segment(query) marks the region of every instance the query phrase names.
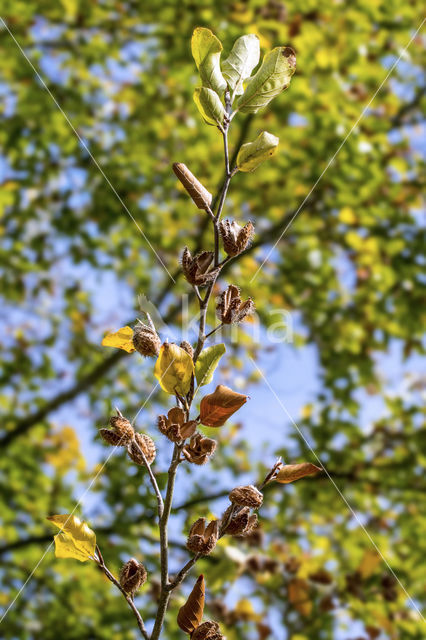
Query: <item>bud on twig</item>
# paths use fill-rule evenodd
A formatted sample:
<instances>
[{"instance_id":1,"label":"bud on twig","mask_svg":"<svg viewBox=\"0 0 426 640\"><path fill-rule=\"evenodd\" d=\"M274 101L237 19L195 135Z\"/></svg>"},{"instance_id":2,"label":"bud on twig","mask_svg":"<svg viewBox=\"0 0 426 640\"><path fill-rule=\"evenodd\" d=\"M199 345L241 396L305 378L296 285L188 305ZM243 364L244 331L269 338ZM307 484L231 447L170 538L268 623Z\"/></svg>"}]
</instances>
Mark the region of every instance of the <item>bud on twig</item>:
<instances>
[{"instance_id":1,"label":"bud on twig","mask_svg":"<svg viewBox=\"0 0 426 640\"><path fill-rule=\"evenodd\" d=\"M197 286L204 286L210 284L216 277L220 269L218 268L208 271L213 261L214 257L214 252L204 251L192 257L189 249L185 246L181 259L182 269L185 277L190 284Z\"/></svg>"},{"instance_id":2,"label":"bud on twig","mask_svg":"<svg viewBox=\"0 0 426 640\"><path fill-rule=\"evenodd\" d=\"M215 440L205 437L198 433L191 437L189 444L185 446L182 452L186 459L191 463L202 465L207 463L209 458L215 451L217 444Z\"/></svg>"},{"instance_id":3,"label":"bud on twig","mask_svg":"<svg viewBox=\"0 0 426 640\"><path fill-rule=\"evenodd\" d=\"M161 340L152 324L149 326L139 321L139 324L134 328L133 335L133 345L140 354L144 356L158 356L161 345Z\"/></svg>"},{"instance_id":4,"label":"bud on twig","mask_svg":"<svg viewBox=\"0 0 426 640\"><path fill-rule=\"evenodd\" d=\"M187 541L187 548L195 553L205 555L209 555L216 545L219 533L219 521L215 520L210 522L206 528L206 518L199 518L192 526L189 533Z\"/></svg>"},{"instance_id":5,"label":"bud on twig","mask_svg":"<svg viewBox=\"0 0 426 640\"><path fill-rule=\"evenodd\" d=\"M247 506L251 508L257 509L262 505L263 499L263 495L257 488L252 485L238 487L232 490L229 495L229 498L232 504L243 506Z\"/></svg>"},{"instance_id":6,"label":"bud on twig","mask_svg":"<svg viewBox=\"0 0 426 640\"><path fill-rule=\"evenodd\" d=\"M209 210L212 202L212 195L199 181L186 166L184 163L174 163L172 167L175 174L182 184L198 208L205 210Z\"/></svg>"},{"instance_id":7,"label":"bud on twig","mask_svg":"<svg viewBox=\"0 0 426 640\"><path fill-rule=\"evenodd\" d=\"M156 454L156 449L154 441L146 434L135 433L134 438L128 447L128 454L131 460L142 467L145 463L141 454L142 453L149 465L154 461Z\"/></svg>"},{"instance_id":8,"label":"bud on twig","mask_svg":"<svg viewBox=\"0 0 426 640\"><path fill-rule=\"evenodd\" d=\"M212 621L206 621L196 628L191 636L191 640L225 640L225 637L220 633L219 626L216 622Z\"/></svg>"},{"instance_id":9,"label":"bud on twig","mask_svg":"<svg viewBox=\"0 0 426 640\"><path fill-rule=\"evenodd\" d=\"M180 442L193 435L197 429L198 423L194 420L185 423L185 412L179 407L174 407L169 411L167 417L161 414L158 418L158 427L160 431L164 435L170 440L175 443Z\"/></svg>"},{"instance_id":10,"label":"bud on twig","mask_svg":"<svg viewBox=\"0 0 426 640\"><path fill-rule=\"evenodd\" d=\"M119 575L119 580L121 588L127 593L133 596L138 589L146 582L147 577L147 573L144 565L132 557L122 568Z\"/></svg>"},{"instance_id":11,"label":"bud on twig","mask_svg":"<svg viewBox=\"0 0 426 640\"><path fill-rule=\"evenodd\" d=\"M99 432L103 439L109 444L113 446L128 446L133 439L134 435L134 430L129 420L127 420L117 409L117 416L112 416L110 419L110 423L111 429L103 428L99 430Z\"/></svg>"},{"instance_id":12,"label":"bud on twig","mask_svg":"<svg viewBox=\"0 0 426 640\"><path fill-rule=\"evenodd\" d=\"M222 238L224 249L227 254L232 257L236 256L243 252L248 246L254 235L254 225L250 221L242 228L235 220L231 222L227 219L219 223L219 231Z\"/></svg>"},{"instance_id":13,"label":"bud on twig","mask_svg":"<svg viewBox=\"0 0 426 640\"><path fill-rule=\"evenodd\" d=\"M240 294L240 291L238 287L234 285L229 285L227 289L219 296L216 308L217 317L221 320L223 324L228 324L240 322L249 315L254 314L255 307L252 299L248 298L243 304Z\"/></svg>"}]
</instances>

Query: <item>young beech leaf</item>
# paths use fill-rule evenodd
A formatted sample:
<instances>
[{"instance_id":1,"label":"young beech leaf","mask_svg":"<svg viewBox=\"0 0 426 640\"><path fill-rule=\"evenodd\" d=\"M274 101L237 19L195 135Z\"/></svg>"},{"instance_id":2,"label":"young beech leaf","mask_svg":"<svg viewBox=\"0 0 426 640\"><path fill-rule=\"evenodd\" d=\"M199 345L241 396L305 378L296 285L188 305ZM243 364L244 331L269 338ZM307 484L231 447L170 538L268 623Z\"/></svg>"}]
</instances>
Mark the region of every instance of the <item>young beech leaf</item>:
<instances>
[{"instance_id":1,"label":"young beech leaf","mask_svg":"<svg viewBox=\"0 0 426 640\"><path fill-rule=\"evenodd\" d=\"M209 88L201 87L203 88L196 88L193 95L194 102L196 103L198 109L206 123L215 126L222 126L223 124L226 113L224 107L217 94Z\"/></svg>"},{"instance_id":2,"label":"young beech leaf","mask_svg":"<svg viewBox=\"0 0 426 640\"><path fill-rule=\"evenodd\" d=\"M250 75L259 62L260 56L260 48L258 36L252 34L241 36L236 40L232 49L228 57L222 64L223 75L229 87L234 95L240 95L244 93L243 83Z\"/></svg>"},{"instance_id":3,"label":"young beech leaf","mask_svg":"<svg viewBox=\"0 0 426 640\"><path fill-rule=\"evenodd\" d=\"M192 36L191 45L192 54L200 74L203 86L211 89L221 95L226 88L227 84L222 74L220 67L220 58L223 47L218 38L209 29L201 27L197 27L194 31Z\"/></svg>"},{"instance_id":4,"label":"young beech leaf","mask_svg":"<svg viewBox=\"0 0 426 640\"><path fill-rule=\"evenodd\" d=\"M277 482L285 484L293 482L306 476L313 475L323 470L312 463L301 463L299 464L284 465L277 475L275 479Z\"/></svg>"},{"instance_id":5,"label":"young beech leaf","mask_svg":"<svg viewBox=\"0 0 426 640\"><path fill-rule=\"evenodd\" d=\"M242 406L247 401L248 396L238 393L223 385L218 385L216 389L213 393L206 396L202 399L200 406L200 420L203 425L213 427L219 427L225 424L226 420Z\"/></svg>"},{"instance_id":6,"label":"young beech leaf","mask_svg":"<svg viewBox=\"0 0 426 640\"><path fill-rule=\"evenodd\" d=\"M237 165L239 170L245 172L252 172L264 161L276 152L279 142L279 138L265 131L264 131L252 142L242 145L238 153L237 160Z\"/></svg>"},{"instance_id":7,"label":"young beech leaf","mask_svg":"<svg viewBox=\"0 0 426 640\"><path fill-rule=\"evenodd\" d=\"M289 84L296 67L296 58L293 50L289 47L277 47L267 54L264 58L261 66L254 76L249 80L244 93L239 99L237 103L237 110L243 113L256 113L260 108L264 107L276 96L282 91L287 88Z\"/></svg>"},{"instance_id":8,"label":"young beech leaf","mask_svg":"<svg viewBox=\"0 0 426 640\"><path fill-rule=\"evenodd\" d=\"M65 514L66 515L56 515L46 518L59 528L62 531L54 537L55 545L55 555L59 558L74 558L84 562L93 557L95 553L96 541L96 535L88 526L85 522L82 522L77 516Z\"/></svg>"},{"instance_id":9,"label":"young beech leaf","mask_svg":"<svg viewBox=\"0 0 426 640\"><path fill-rule=\"evenodd\" d=\"M178 625L185 633L192 634L195 629L200 626L203 615L205 599L205 587L204 576L200 575L195 584L193 589L184 605L180 609L177 618Z\"/></svg>"},{"instance_id":10,"label":"young beech leaf","mask_svg":"<svg viewBox=\"0 0 426 640\"><path fill-rule=\"evenodd\" d=\"M107 346L119 348L126 351L126 352L131 353L136 350L133 344L133 330L130 326L126 326L119 329L117 332L109 334L102 339L102 346Z\"/></svg>"},{"instance_id":11,"label":"young beech leaf","mask_svg":"<svg viewBox=\"0 0 426 640\"><path fill-rule=\"evenodd\" d=\"M226 349L224 344L217 344L203 350L198 357L195 367L195 374L197 382L199 386L207 385L212 381L214 372L218 364Z\"/></svg>"},{"instance_id":12,"label":"young beech leaf","mask_svg":"<svg viewBox=\"0 0 426 640\"><path fill-rule=\"evenodd\" d=\"M161 388L168 393L173 394L176 392L182 395L186 395L190 388L192 376L194 373L194 367L192 359L189 354L180 347L172 343L164 343L161 348L154 370L154 375L159 381Z\"/></svg>"}]
</instances>

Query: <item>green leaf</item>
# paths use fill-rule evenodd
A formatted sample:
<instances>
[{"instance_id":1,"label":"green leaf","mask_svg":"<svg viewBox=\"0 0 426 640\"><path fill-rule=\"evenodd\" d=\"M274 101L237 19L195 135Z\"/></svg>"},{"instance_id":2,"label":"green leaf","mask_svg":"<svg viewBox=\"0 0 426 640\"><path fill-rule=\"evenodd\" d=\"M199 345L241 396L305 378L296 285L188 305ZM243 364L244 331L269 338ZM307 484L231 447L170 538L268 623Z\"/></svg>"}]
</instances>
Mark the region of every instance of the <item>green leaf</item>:
<instances>
[{"instance_id":1,"label":"green leaf","mask_svg":"<svg viewBox=\"0 0 426 640\"><path fill-rule=\"evenodd\" d=\"M216 126L222 126L226 113L224 107L217 94L210 89L204 87L195 89L193 97L196 104L203 118L208 124Z\"/></svg>"},{"instance_id":2,"label":"green leaf","mask_svg":"<svg viewBox=\"0 0 426 640\"><path fill-rule=\"evenodd\" d=\"M222 74L220 67L220 56L223 48L221 43L217 37L208 29L202 27L198 27L194 30L191 42L191 48L193 56L200 74L203 86L216 91L219 95L223 93L227 86L227 84Z\"/></svg>"},{"instance_id":3,"label":"green leaf","mask_svg":"<svg viewBox=\"0 0 426 640\"><path fill-rule=\"evenodd\" d=\"M198 386L202 386L208 384L212 381L214 372L217 367L220 360L226 350L225 346L222 342L221 344L211 346L203 350L198 357L195 367L195 374Z\"/></svg>"},{"instance_id":4,"label":"green leaf","mask_svg":"<svg viewBox=\"0 0 426 640\"><path fill-rule=\"evenodd\" d=\"M237 105L237 109L243 113L256 113L260 108L264 107L275 97L282 91L287 88L289 84L296 67L296 58L293 50L289 47L276 47L264 57L261 67L253 77L249 80L244 93L239 99Z\"/></svg>"},{"instance_id":5,"label":"green leaf","mask_svg":"<svg viewBox=\"0 0 426 640\"><path fill-rule=\"evenodd\" d=\"M159 381L161 388L168 393L173 394L178 393L182 395L186 395L190 388L192 376L194 372L194 367L192 359L190 355L180 347L173 343L164 343L161 348L154 370L154 375Z\"/></svg>"},{"instance_id":6,"label":"green leaf","mask_svg":"<svg viewBox=\"0 0 426 640\"><path fill-rule=\"evenodd\" d=\"M247 172L252 172L264 161L276 152L279 142L279 138L269 133L264 131L252 142L242 145L238 153L237 160L237 166L240 171Z\"/></svg>"},{"instance_id":7,"label":"green leaf","mask_svg":"<svg viewBox=\"0 0 426 640\"><path fill-rule=\"evenodd\" d=\"M89 528L87 524L74 515L65 514L63 515L56 515L46 518L50 521L62 531L54 537L55 545L55 555L59 558L74 558L84 562L91 558L95 555L96 541L96 534Z\"/></svg>"},{"instance_id":8,"label":"green leaf","mask_svg":"<svg viewBox=\"0 0 426 640\"><path fill-rule=\"evenodd\" d=\"M232 49L228 57L223 63L222 67L223 71L223 75L234 95L240 95L244 93L243 81L250 77L253 70L259 62L260 56L260 49L259 40L257 36L253 34L249 34L241 37L236 40Z\"/></svg>"}]
</instances>

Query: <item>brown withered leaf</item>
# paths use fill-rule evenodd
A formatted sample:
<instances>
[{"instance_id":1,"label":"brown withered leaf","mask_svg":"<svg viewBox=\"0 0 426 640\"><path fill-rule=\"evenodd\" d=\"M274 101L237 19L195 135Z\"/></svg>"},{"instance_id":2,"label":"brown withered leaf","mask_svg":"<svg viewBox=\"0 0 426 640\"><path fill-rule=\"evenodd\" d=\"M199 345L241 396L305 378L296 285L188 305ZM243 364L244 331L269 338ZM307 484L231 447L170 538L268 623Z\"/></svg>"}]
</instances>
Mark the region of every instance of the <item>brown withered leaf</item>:
<instances>
[{"instance_id":1,"label":"brown withered leaf","mask_svg":"<svg viewBox=\"0 0 426 640\"><path fill-rule=\"evenodd\" d=\"M248 396L238 393L223 385L218 385L216 389L213 393L206 396L202 399L200 407L200 420L203 425L213 427L219 427L224 425L227 419L237 411L247 401Z\"/></svg>"},{"instance_id":2,"label":"brown withered leaf","mask_svg":"<svg viewBox=\"0 0 426 640\"><path fill-rule=\"evenodd\" d=\"M309 597L309 586L306 580L299 578L293 578L288 585L288 597L290 602L294 607L302 616L306 617L310 615L312 611L312 602Z\"/></svg>"},{"instance_id":3,"label":"brown withered leaf","mask_svg":"<svg viewBox=\"0 0 426 640\"><path fill-rule=\"evenodd\" d=\"M195 584L193 589L184 605L180 609L177 618L178 626L186 633L191 634L200 625L203 616L205 599L205 587L204 576L200 575Z\"/></svg>"},{"instance_id":4,"label":"brown withered leaf","mask_svg":"<svg viewBox=\"0 0 426 640\"><path fill-rule=\"evenodd\" d=\"M313 475L323 470L312 463L301 463L299 464L284 465L277 475L275 479L277 482L285 484L293 482L306 476Z\"/></svg>"}]
</instances>

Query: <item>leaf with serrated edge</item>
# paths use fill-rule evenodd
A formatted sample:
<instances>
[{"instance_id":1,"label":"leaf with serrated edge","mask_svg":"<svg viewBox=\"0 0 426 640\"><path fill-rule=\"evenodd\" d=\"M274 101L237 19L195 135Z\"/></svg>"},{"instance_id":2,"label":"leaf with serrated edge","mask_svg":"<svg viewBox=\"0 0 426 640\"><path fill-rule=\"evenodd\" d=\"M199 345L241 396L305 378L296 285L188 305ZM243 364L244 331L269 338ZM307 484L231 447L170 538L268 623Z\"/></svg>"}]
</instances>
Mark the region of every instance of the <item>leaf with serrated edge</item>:
<instances>
[{"instance_id":1,"label":"leaf with serrated edge","mask_svg":"<svg viewBox=\"0 0 426 640\"><path fill-rule=\"evenodd\" d=\"M247 172L252 172L264 161L276 152L279 142L279 138L269 133L264 131L252 142L247 143L241 146L237 158L237 166L240 171Z\"/></svg>"},{"instance_id":2,"label":"leaf with serrated edge","mask_svg":"<svg viewBox=\"0 0 426 640\"><path fill-rule=\"evenodd\" d=\"M126 351L126 352L131 353L135 351L135 347L133 345L133 330L130 326L126 326L121 328L116 332L106 335L102 341L102 346L107 346L119 348Z\"/></svg>"},{"instance_id":3,"label":"leaf with serrated edge","mask_svg":"<svg viewBox=\"0 0 426 640\"><path fill-rule=\"evenodd\" d=\"M243 113L256 113L260 108L264 107L275 97L282 91L287 88L289 84L296 67L296 60L295 55L292 49L288 47L277 47L267 54L264 58L261 66L257 72L249 81L243 94L239 99L237 103L237 110Z\"/></svg>"},{"instance_id":4,"label":"leaf with serrated edge","mask_svg":"<svg viewBox=\"0 0 426 640\"><path fill-rule=\"evenodd\" d=\"M197 360L195 367L195 374L198 385L199 386L207 385L212 381L214 372L221 358L226 350L224 343L208 347L201 352Z\"/></svg>"},{"instance_id":5,"label":"leaf with serrated edge","mask_svg":"<svg viewBox=\"0 0 426 640\"><path fill-rule=\"evenodd\" d=\"M227 59L223 62L222 67L223 75L231 90L233 96L243 94L244 90L243 83L250 75L259 62L260 56L260 48L258 36L251 34L242 36L236 40L232 49Z\"/></svg>"},{"instance_id":6,"label":"leaf with serrated edge","mask_svg":"<svg viewBox=\"0 0 426 640\"><path fill-rule=\"evenodd\" d=\"M172 343L164 343L161 348L154 370L154 375L159 381L161 388L166 392L174 395L176 392L183 396L187 394L190 388L192 376L194 372L194 367L192 359L188 353L180 347Z\"/></svg>"},{"instance_id":7,"label":"leaf with serrated edge","mask_svg":"<svg viewBox=\"0 0 426 640\"><path fill-rule=\"evenodd\" d=\"M200 626L204 611L205 595L205 587L204 576L200 575L195 584L193 589L184 605L180 609L177 618L178 627L188 634L192 634L195 629Z\"/></svg>"},{"instance_id":8,"label":"leaf with serrated edge","mask_svg":"<svg viewBox=\"0 0 426 640\"><path fill-rule=\"evenodd\" d=\"M54 537L55 545L55 555L59 558L74 558L84 562L91 558L95 555L96 541L96 534L89 528L87 524L74 515L65 514L51 516L47 518L50 521L62 531Z\"/></svg>"},{"instance_id":9,"label":"leaf with serrated edge","mask_svg":"<svg viewBox=\"0 0 426 640\"><path fill-rule=\"evenodd\" d=\"M224 121L225 113L226 113L224 107L216 93L210 89L204 87L200 88L196 88L193 95L194 102L196 103L197 107L203 118L208 124L215 126L222 126Z\"/></svg>"},{"instance_id":10,"label":"leaf with serrated edge","mask_svg":"<svg viewBox=\"0 0 426 640\"><path fill-rule=\"evenodd\" d=\"M285 484L290 483L307 476L313 475L321 471L322 469L311 463L304 463L294 464L288 465L284 465L277 475L275 479L277 482Z\"/></svg>"},{"instance_id":11,"label":"leaf with serrated edge","mask_svg":"<svg viewBox=\"0 0 426 640\"><path fill-rule=\"evenodd\" d=\"M192 54L200 74L203 86L211 89L221 95L225 90L227 85L220 68L220 58L223 47L218 38L209 29L201 27L197 27L192 34L191 45Z\"/></svg>"}]
</instances>

